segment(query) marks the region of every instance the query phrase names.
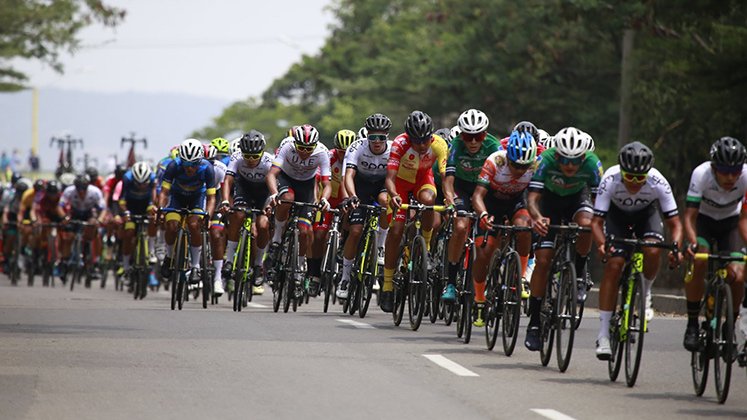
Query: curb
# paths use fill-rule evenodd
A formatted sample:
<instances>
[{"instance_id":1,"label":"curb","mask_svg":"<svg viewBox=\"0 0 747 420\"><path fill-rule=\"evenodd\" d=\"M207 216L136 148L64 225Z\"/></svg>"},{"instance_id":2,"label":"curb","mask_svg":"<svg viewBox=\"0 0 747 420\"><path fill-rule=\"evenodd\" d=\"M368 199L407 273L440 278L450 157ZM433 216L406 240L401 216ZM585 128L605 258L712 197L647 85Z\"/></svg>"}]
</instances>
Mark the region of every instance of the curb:
<instances>
[{"instance_id":1,"label":"curb","mask_svg":"<svg viewBox=\"0 0 747 420\"><path fill-rule=\"evenodd\" d=\"M686 315L686 300L684 296L671 294L672 291L663 290L657 291L654 289L652 300L653 306L656 312L680 315ZM598 287L593 287L589 292L585 306L594 309L598 308L599 297L599 291Z\"/></svg>"}]
</instances>

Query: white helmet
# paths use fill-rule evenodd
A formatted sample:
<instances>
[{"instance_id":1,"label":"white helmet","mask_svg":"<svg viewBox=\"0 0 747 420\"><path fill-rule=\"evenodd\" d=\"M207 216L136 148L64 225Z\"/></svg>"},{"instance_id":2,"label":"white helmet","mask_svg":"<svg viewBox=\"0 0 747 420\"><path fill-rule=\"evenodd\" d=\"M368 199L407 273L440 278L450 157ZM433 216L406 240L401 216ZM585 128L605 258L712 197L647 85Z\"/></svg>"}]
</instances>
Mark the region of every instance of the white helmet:
<instances>
[{"instance_id":1,"label":"white helmet","mask_svg":"<svg viewBox=\"0 0 747 420\"><path fill-rule=\"evenodd\" d=\"M182 161L189 162L196 162L204 157L204 149L203 145L199 140L193 139L187 139L180 145L179 150L179 156Z\"/></svg>"},{"instance_id":2,"label":"white helmet","mask_svg":"<svg viewBox=\"0 0 747 420\"><path fill-rule=\"evenodd\" d=\"M152 171L149 165L145 161L141 161L134 164L131 169L132 174L134 181L140 184L147 183L150 179Z\"/></svg>"},{"instance_id":3,"label":"white helmet","mask_svg":"<svg viewBox=\"0 0 747 420\"><path fill-rule=\"evenodd\" d=\"M562 129L554 136L555 146L558 153L562 156L571 159L584 156L587 150L587 141L582 132L576 128L572 127L567 127Z\"/></svg>"},{"instance_id":4,"label":"white helmet","mask_svg":"<svg viewBox=\"0 0 747 420\"><path fill-rule=\"evenodd\" d=\"M205 159L209 160L213 160L216 158L217 154L217 148L211 144L207 144L209 145L205 145L206 153Z\"/></svg>"},{"instance_id":5,"label":"white helmet","mask_svg":"<svg viewBox=\"0 0 747 420\"><path fill-rule=\"evenodd\" d=\"M595 150L595 146L593 138L587 133L583 131L581 131L583 137L586 142L587 150L588 151L592 152Z\"/></svg>"},{"instance_id":6,"label":"white helmet","mask_svg":"<svg viewBox=\"0 0 747 420\"><path fill-rule=\"evenodd\" d=\"M238 152L240 153L241 151L240 147L241 137L235 139L230 142L230 154L232 155Z\"/></svg>"},{"instance_id":7,"label":"white helmet","mask_svg":"<svg viewBox=\"0 0 747 420\"><path fill-rule=\"evenodd\" d=\"M451 141L457 137L459 137L462 131L460 127L457 125L456 125L451 128L450 133Z\"/></svg>"},{"instance_id":8,"label":"white helmet","mask_svg":"<svg viewBox=\"0 0 747 420\"><path fill-rule=\"evenodd\" d=\"M538 143L547 149L554 147L554 141L553 137L549 135L550 134L545 131L546 130L538 129L539 136Z\"/></svg>"},{"instance_id":9,"label":"white helmet","mask_svg":"<svg viewBox=\"0 0 747 420\"><path fill-rule=\"evenodd\" d=\"M368 134L368 131L366 127L364 126L359 129L357 133L357 139L362 139L367 138Z\"/></svg>"},{"instance_id":10,"label":"white helmet","mask_svg":"<svg viewBox=\"0 0 747 420\"><path fill-rule=\"evenodd\" d=\"M475 109L469 109L461 114L458 119L458 127L464 132L470 134L477 134L486 131L489 124L489 120L486 114L479 110Z\"/></svg>"}]
</instances>

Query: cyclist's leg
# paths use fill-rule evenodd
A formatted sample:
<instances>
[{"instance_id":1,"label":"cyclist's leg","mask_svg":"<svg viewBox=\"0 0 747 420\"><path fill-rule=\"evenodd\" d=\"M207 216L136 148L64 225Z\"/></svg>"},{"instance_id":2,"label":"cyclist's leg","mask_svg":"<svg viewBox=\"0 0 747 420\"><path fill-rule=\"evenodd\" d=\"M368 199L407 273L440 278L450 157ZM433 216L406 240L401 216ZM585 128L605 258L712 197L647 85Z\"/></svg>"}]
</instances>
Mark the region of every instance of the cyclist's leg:
<instances>
[{"instance_id":1,"label":"cyclist's leg","mask_svg":"<svg viewBox=\"0 0 747 420\"><path fill-rule=\"evenodd\" d=\"M273 245L280 244L284 230L288 220L290 208L290 204L281 204L277 206L275 213L275 226L272 241ZM281 171L281 172L278 176L278 198L290 201L295 201L296 197L296 193L291 186L291 179Z\"/></svg>"},{"instance_id":2,"label":"cyclist's leg","mask_svg":"<svg viewBox=\"0 0 747 420\"><path fill-rule=\"evenodd\" d=\"M699 344L699 338L698 340L699 328L698 317L700 310L700 303L703 297L705 286L704 280L707 268L707 261L701 260L697 260L693 262L691 276L685 276L685 286L686 302L688 321L683 343L684 347L690 351L697 351ZM698 248L698 252L702 252L706 253L710 252L715 243L707 239L716 237L718 222L706 216L699 214L696 220L696 228Z\"/></svg>"},{"instance_id":3,"label":"cyclist's leg","mask_svg":"<svg viewBox=\"0 0 747 420\"><path fill-rule=\"evenodd\" d=\"M418 185L416 187L417 194L416 195L418 201L425 205L435 205L436 191L432 172L429 172L429 175ZM430 250L430 244L433 232L434 211L427 211L423 213L422 224L422 232L426 243L426 247Z\"/></svg>"},{"instance_id":4,"label":"cyclist's leg","mask_svg":"<svg viewBox=\"0 0 747 420\"><path fill-rule=\"evenodd\" d=\"M210 224L209 233L212 257L215 270L214 279L214 294L222 294L224 290L223 287L222 270L224 262L224 253L226 246L224 224L216 214Z\"/></svg>"},{"instance_id":5,"label":"cyclist's leg","mask_svg":"<svg viewBox=\"0 0 747 420\"><path fill-rule=\"evenodd\" d=\"M583 280L579 285L579 291L585 285L588 278L586 271L586 263L591 248L592 240L590 232L581 232L576 243L576 254L575 267L577 277ZM583 190L573 197L576 204L576 208L572 220L582 227L590 227L593 213L593 207L586 190Z\"/></svg>"},{"instance_id":6,"label":"cyclist's leg","mask_svg":"<svg viewBox=\"0 0 747 420\"><path fill-rule=\"evenodd\" d=\"M124 223L124 230L121 236L121 240L122 262L125 272L128 272L131 266L131 256L135 246L135 223L130 221L129 216L125 215L123 219Z\"/></svg>"},{"instance_id":7,"label":"cyclist's leg","mask_svg":"<svg viewBox=\"0 0 747 420\"><path fill-rule=\"evenodd\" d=\"M723 221L720 227L723 229L717 240L719 250L723 252L728 251L734 256L743 256L741 251L744 246L744 243L738 231L738 222L733 217ZM736 321L740 305L743 299L744 293L744 263L739 262L737 263L732 263L727 266L727 281L730 285L732 291L733 309L735 314L734 319Z\"/></svg>"},{"instance_id":8,"label":"cyclist's leg","mask_svg":"<svg viewBox=\"0 0 747 420\"><path fill-rule=\"evenodd\" d=\"M454 221L452 234L448 244L448 270L447 283L442 298L446 301L452 301L456 298L455 291L456 277L460 266L463 249L467 238L471 223L469 218L463 217L457 217ZM470 188L458 179L454 179L454 187L456 195L455 204L457 210L472 211L471 201L471 197L475 187ZM482 281L476 282L476 287L480 287L481 300L477 301L478 289L475 289L475 296L476 302L484 302L484 288L485 274L475 278L482 278ZM486 258L490 258L491 253Z\"/></svg>"},{"instance_id":9,"label":"cyclist's leg","mask_svg":"<svg viewBox=\"0 0 747 420\"><path fill-rule=\"evenodd\" d=\"M393 289L393 279L400 250L400 244L404 230L405 213L402 209L398 209L396 213L388 205L387 210L387 216L389 223L389 232L386 237L385 248L384 281L382 289L383 295L382 306L386 300L390 300ZM414 189L416 185L405 182L397 178L395 182L396 193L405 200ZM387 305L392 302L386 302Z\"/></svg>"}]
</instances>

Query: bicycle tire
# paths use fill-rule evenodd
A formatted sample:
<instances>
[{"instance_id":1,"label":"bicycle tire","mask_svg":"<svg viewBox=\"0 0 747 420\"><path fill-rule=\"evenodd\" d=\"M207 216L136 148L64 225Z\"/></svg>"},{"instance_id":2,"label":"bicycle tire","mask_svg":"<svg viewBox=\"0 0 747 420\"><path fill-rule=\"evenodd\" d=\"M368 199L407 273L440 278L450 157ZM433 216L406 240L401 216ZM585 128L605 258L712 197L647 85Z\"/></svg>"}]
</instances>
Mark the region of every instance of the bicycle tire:
<instances>
[{"instance_id":1,"label":"bicycle tire","mask_svg":"<svg viewBox=\"0 0 747 420\"><path fill-rule=\"evenodd\" d=\"M358 310L359 318L363 319L366 315L373 295L373 290L374 282L378 281L378 251L375 246L376 237L374 232L371 230L369 240L369 246L365 256L364 273L362 281L360 285L361 289L358 295L359 297Z\"/></svg>"},{"instance_id":2,"label":"bicycle tire","mask_svg":"<svg viewBox=\"0 0 747 420\"><path fill-rule=\"evenodd\" d=\"M179 272L178 280L177 285L177 307L180 312L183 308L183 304L188 298L189 291L187 285L187 280L185 272Z\"/></svg>"},{"instance_id":3,"label":"bicycle tire","mask_svg":"<svg viewBox=\"0 0 747 420\"><path fill-rule=\"evenodd\" d=\"M461 320L463 323L463 343L467 344L471 341L472 323L472 313L474 306L474 295L472 277L472 265L473 261L472 258L474 250L472 247L468 253L467 259L468 263L464 276L464 289L462 297L463 298L462 311L462 316Z\"/></svg>"},{"instance_id":4,"label":"bicycle tire","mask_svg":"<svg viewBox=\"0 0 747 420\"><path fill-rule=\"evenodd\" d=\"M515 348L518 337L519 324L521 315L521 276L520 261L518 253L512 250L505 255L504 262L503 277L502 312L501 333L504 352L505 356L511 356Z\"/></svg>"},{"instance_id":5,"label":"bicycle tire","mask_svg":"<svg viewBox=\"0 0 747 420\"><path fill-rule=\"evenodd\" d=\"M328 312L330 300L332 296L334 288L334 281L336 258L338 243L338 231L331 231L325 248L325 252L322 263L322 273L321 284L324 290L323 312L326 313Z\"/></svg>"},{"instance_id":6,"label":"bicycle tire","mask_svg":"<svg viewBox=\"0 0 747 420\"><path fill-rule=\"evenodd\" d=\"M425 312L426 283L428 274L427 269L427 250L425 241L422 236L415 236L411 249L411 260L412 268L410 271L410 277L408 295L408 312L410 327L414 332L418 330Z\"/></svg>"},{"instance_id":7,"label":"bicycle tire","mask_svg":"<svg viewBox=\"0 0 747 420\"><path fill-rule=\"evenodd\" d=\"M621 369L624 350L624 346L621 340L621 328L624 314L623 314L627 293L626 288L629 281L621 279L619 281L619 298L616 303L610 323L610 340L611 356L608 362L608 374L611 382L615 382Z\"/></svg>"},{"instance_id":8,"label":"bicycle tire","mask_svg":"<svg viewBox=\"0 0 747 420\"><path fill-rule=\"evenodd\" d=\"M32 256L30 260L28 260L26 265L27 267L27 286L29 287L33 287L34 283L34 279L36 267L35 261L37 259Z\"/></svg>"},{"instance_id":9,"label":"bicycle tire","mask_svg":"<svg viewBox=\"0 0 747 420\"><path fill-rule=\"evenodd\" d=\"M175 310L177 301L177 288L179 272L175 270L173 270L169 280L170 284L171 298L171 310Z\"/></svg>"},{"instance_id":10,"label":"bicycle tire","mask_svg":"<svg viewBox=\"0 0 747 420\"><path fill-rule=\"evenodd\" d=\"M548 366L552 354L555 337L555 330L556 326L555 317L555 308L557 297L557 287L556 274L555 269L551 270L547 281L545 295L543 298L540 311L540 337L541 341L540 354L541 365ZM556 265L553 261L553 267Z\"/></svg>"},{"instance_id":11,"label":"bicycle tire","mask_svg":"<svg viewBox=\"0 0 747 420\"><path fill-rule=\"evenodd\" d=\"M346 299L348 302L348 314L352 316L354 315L358 309L360 289L360 272L351 273L351 279L348 285L348 298Z\"/></svg>"},{"instance_id":12,"label":"bicycle tire","mask_svg":"<svg viewBox=\"0 0 747 420\"><path fill-rule=\"evenodd\" d=\"M716 324L712 336L715 343L714 350L714 378L717 397L719 404L724 404L728 396L730 384L732 365L737 356L733 353L736 348L736 340L734 334L733 304L731 290L729 284L722 284L717 291L716 310L714 314L716 317Z\"/></svg>"},{"instance_id":13,"label":"bicycle tire","mask_svg":"<svg viewBox=\"0 0 747 420\"><path fill-rule=\"evenodd\" d=\"M393 302L393 310L392 312L394 325L399 326L403 318L407 292L407 280L409 277L407 274L407 266L403 257L404 253L400 252L394 277Z\"/></svg>"},{"instance_id":14,"label":"bicycle tire","mask_svg":"<svg viewBox=\"0 0 747 420\"><path fill-rule=\"evenodd\" d=\"M486 278L485 325L486 346L489 351L493 350L496 343L499 331L501 329L502 313L502 303L501 299L502 295L501 272L500 274L501 265L500 263L502 255L500 250L495 250L490 259Z\"/></svg>"},{"instance_id":15,"label":"bicycle tire","mask_svg":"<svg viewBox=\"0 0 747 420\"><path fill-rule=\"evenodd\" d=\"M698 318L699 328L699 334L701 345L699 350L695 352L691 352L691 370L694 389L696 396L702 396L706 388L708 377L710 361L707 346L709 342L710 332L707 328L709 321L707 302L712 295L710 290L706 290L701 304Z\"/></svg>"},{"instance_id":16,"label":"bicycle tire","mask_svg":"<svg viewBox=\"0 0 747 420\"><path fill-rule=\"evenodd\" d=\"M577 319L577 284L574 264L567 260L561 267L560 286L558 290L558 294L556 314L556 335L556 353L559 371L565 373L570 363L575 335L575 327Z\"/></svg>"},{"instance_id":17,"label":"bicycle tire","mask_svg":"<svg viewBox=\"0 0 747 420\"><path fill-rule=\"evenodd\" d=\"M630 293L631 297L631 301L627 308L628 314L627 338L624 344L625 362L626 384L629 388L634 386L639 372L643 348L646 327L645 312L645 297L642 275L636 275L633 285L633 291Z\"/></svg>"},{"instance_id":18,"label":"bicycle tire","mask_svg":"<svg viewBox=\"0 0 747 420\"><path fill-rule=\"evenodd\" d=\"M42 286L45 287L49 287L50 278L52 277L51 266L49 266L49 267L45 265L42 270Z\"/></svg>"},{"instance_id":19,"label":"bicycle tire","mask_svg":"<svg viewBox=\"0 0 747 420\"><path fill-rule=\"evenodd\" d=\"M284 282L285 290L283 296L283 312L287 313L290 308L291 299L295 293L295 278L296 268L298 264L298 260L296 242L291 239L287 249L285 252L285 258L286 260L283 268L285 271L285 284Z\"/></svg>"},{"instance_id":20,"label":"bicycle tire","mask_svg":"<svg viewBox=\"0 0 747 420\"><path fill-rule=\"evenodd\" d=\"M273 285L273 310L276 314L278 312L283 298L284 282L284 274L281 272L277 272Z\"/></svg>"}]
</instances>

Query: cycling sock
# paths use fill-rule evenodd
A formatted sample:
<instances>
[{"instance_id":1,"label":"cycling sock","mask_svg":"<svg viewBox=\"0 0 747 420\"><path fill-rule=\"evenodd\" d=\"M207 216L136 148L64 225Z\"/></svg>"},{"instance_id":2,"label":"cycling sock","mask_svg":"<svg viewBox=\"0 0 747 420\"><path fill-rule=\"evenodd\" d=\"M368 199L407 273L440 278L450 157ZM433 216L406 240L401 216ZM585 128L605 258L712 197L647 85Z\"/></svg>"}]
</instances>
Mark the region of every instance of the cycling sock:
<instances>
[{"instance_id":1,"label":"cycling sock","mask_svg":"<svg viewBox=\"0 0 747 420\"><path fill-rule=\"evenodd\" d=\"M261 264L264 256L267 250L267 246L263 247L265 248L258 248L256 253L254 254L253 259L253 265L257 266Z\"/></svg>"},{"instance_id":2,"label":"cycling sock","mask_svg":"<svg viewBox=\"0 0 747 420\"><path fill-rule=\"evenodd\" d=\"M155 237L153 236L148 236L147 242L148 250L149 248L149 253L153 254L155 251Z\"/></svg>"},{"instance_id":3,"label":"cycling sock","mask_svg":"<svg viewBox=\"0 0 747 420\"><path fill-rule=\"evenodd\" d=\"M224 260L214 260L213 262L215 269L215 281L222 281L222 276L221 271L223 266Z\"/></svg>"},{"instance_id":4,"label":"cycling sock","mask_svg":"<svg viewBox=\"0 0 747 420\"><path fill-rule=\"evenodd\" d=\"M700 302L698 301L691 302L690 300L686 302L688 321L688 326L698 327L698 315L700 311Z\"/></svg>"},{"instance_id":5,"label":"cycling sock","mask_svg":"<svg viewBox=\"0 0 747 420\"><path fill-rule=\"evenodd\" d=\"M392 292L393 290L393 278L395 270L396 269L392 269L384 268L384 282L382 287L382 291L385 292Z\"/></svg>"},{"instance_id":6,"label":"cycling sock","mask_svg":"<svg viewBox=\"0 0 747 420\"><path fill-rule=\"evenodd\" d=\"M524 256L519 256L520 263L520 267L521 277L525 277L526 272L528 264L529 257L528 255Z\"/></svg>"},{"instance_id":7,"label":"cycling sock","mask_svg":"<svg viewBox=\"0 0 747 420\"><path fill-rule=\"evenodd\" d=\"M584 272L585 265L587 260L587 256L584 256L576 255L575 263L575 267L576 273L577 278L582 278L582 276Z\"/></svg>"},{"instance_id":8,"label":"cycling sock","mask_svg":"<svg viewBox=\"0 0 747 420\"><path fill-rule=\"evenodd\" d=\"M425 240L426 246L426 248L429 252L430 248L430 244L433 232L433 229L427 229L429 230L424 229L423 232L423 236Z\"/></svg>"},{"instance_id":9,"label":"cycling sock","mask_svg":"<svg viewBox=\"0 0 747 420\"><path fill-rule=\"evenodd\" d=\"M448 275L447 284L455 285L456 281L456 277L458 273L459 267L459 263L453 263L449 262L448 265Z\"/></svg>"},{"instance_id":10,"label":"cycling sock","mask_svg":"<svg viewBox=\"0 0 747 420\"><path fill-rule=\"evenodd\" d=\"M605 311L599 310L600 327L597 339L605 338L609 338L610 321L612 316L613 311Z\"/></svg>"},{"instance_id":11,"label":"cycling sock","mask_svg":"<svg viewBox=\"0 0 747 420\"><path fill-rule=\"evenodd\" d=\"M167 258L171 258L172 257L174 245L172 244L173 245L166 244L166 256Z\"/></svg>"},{"instance_id":12,"label":"cycling sock","mask_svg":"<svg viewBox=\"0 0 747 420\"><path fill-rule=\"evenodd\" d=\"M650 292L655 279L655 277L651 279L649 279L644 275L642 273L642 277L644 285L645 288L644 293L648 293Z\"/></svg>"},{"instance_id":13,"label":"cycling sock","mask_svg":"<svg viewBox=\"0 0 747 420\"><path fill-rule=\"evenodd\" d=\"M474 302L478 303L484 303L485 301L485 294L486 282L482 281L484 282L479 283L477 282L473 282L475 290Z\"/></svg>"},{"instance_id":14,"label":"cycling sock","mask_svg":"<svg viewBox=\"0 0 747 420\"><path fill-rule=\"evenodd\" d=\"M122 259L122 264L123 268L125 271L129 270L130 266L130 260L129 256L123 256Z\"/></svg>"},{"instance_id":15,"label":"cycling sock","mask_svg":"<svg viewBox=\"0 0 747 420\"><path fill-rule=\"evenodd\" d=\"M225 260L230 262L233 263L233 261L234 255L238 245L238 241L234 241L228 240L227 243L226 253Z\"/></svg>"},{"instance_id":16,"label":"cycling sock","mask_svg":"<svg viewBox=\"0 0 747 420\"><path fill-rule=\"evenodd\" d=\"M529 299L529 308L530 316L529 327L538 327L540 324L540 310L542 302L542 298L539 298L531 296Z\"/></svg>"},{"instance_id":17,"label":"cycling sock","mask_svg":"<svg viewBox=\"0 0 747 420\"><path fill-rule=\"evenodd\" d=\"M202 246L190 246L191 259L191 263L192 267L197 268L201 267L200 266L200 255L202 248Z\"/></svg>"},{"instance_id":18,"label":"cycling sock","mask_svg":"<svg viewBox=\"0 0 747 420\"><path fill-rule=\"evenodd\" d=\"M308 270L309 274L313 277L320 277L321 273L321 258L309 258L308 261Z\"/></svg>"},{"instance_id":19,"label":"cycling sock","mask_svg":"<svg viewBox=\"0 0 747 420\"><path fill-rule=\"evenodd\" d=\"M380 227L379 226L377 233L377 239L376 237L377 244L377 248L384 248L386 239L388 232L388 228L384 229Z\"/></svg>"},{"instance_id":20,"label":"cycling sock","mask_svg":"<svg viewBox=\"0 0 747 420\"><path fill-rule=\"evenodd\" d=\"M352 259L343 258L343 265L342 280L345 281L349 281L350 279L350 275L353 263L354 260Z\"/></svg>"},{"instance_id":21,"label":"cycling sock","mask_svg":"<svg viewBox=\"0 0 747 420\"><path fill-rule=\"evenodd\" d=\"M285 227L287 223L287 220L283 221L276 221L273 236L272 242L278 243L281 241L283 232Z\"/></svg>"}]
</instances>

